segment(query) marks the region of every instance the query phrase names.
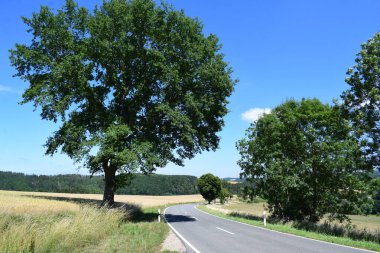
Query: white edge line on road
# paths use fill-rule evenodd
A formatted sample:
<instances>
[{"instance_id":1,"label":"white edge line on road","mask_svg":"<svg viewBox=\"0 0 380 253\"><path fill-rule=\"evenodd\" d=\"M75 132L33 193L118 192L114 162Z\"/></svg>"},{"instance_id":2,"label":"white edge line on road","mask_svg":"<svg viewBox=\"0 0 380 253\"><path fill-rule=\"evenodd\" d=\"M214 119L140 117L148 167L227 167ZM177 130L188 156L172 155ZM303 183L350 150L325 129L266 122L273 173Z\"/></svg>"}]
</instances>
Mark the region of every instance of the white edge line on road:
<instances>
[{"instance_id":1,"label":"white edge line on road","mask_svg":"<svg viewBox=\"0 0 380 253\"><path fill-rule=\"evenodd\" d=\"M265 228L249 224L233 220L228 219L211 214L204 211L198 208L197 207L198 204L193 206L195 209L206 214L222 219L232 222L234 222L249 226L264 230L265 230L290 236L301 238L313 241L315 241L323 243L335 245L343 247L349 248L366 252L376 253L376 251L374 251L358 248L350 246L343 245L335 243L323 241L306 237L296 235L282 232Z\"/></svg>"},{"instance_id":2,"label":"white edge line on road","mask_svg":"<svg viewBox=\"0 0 380 253\"><path fill-rule=\"evenodd\" d=\"M217 227L216 228L227 233L234 235L235 234L231 232L221 228Z\"/></svg>"},{"instance_id":3,"label":"white edge line on road","mask_svg":"<svg viewBox=\"0 0 380 253\"><path fill-rule=\"evenodd\" d=\"M168 225L178 237L180 237L182 241L186 243L195 253L200 253L200 251L198 250L189 242L172 226L166 219L165 214L166 216L166 210L170 207L167 207L164 211L163 215L165 220Z\"/></svg>"}]
</instances>

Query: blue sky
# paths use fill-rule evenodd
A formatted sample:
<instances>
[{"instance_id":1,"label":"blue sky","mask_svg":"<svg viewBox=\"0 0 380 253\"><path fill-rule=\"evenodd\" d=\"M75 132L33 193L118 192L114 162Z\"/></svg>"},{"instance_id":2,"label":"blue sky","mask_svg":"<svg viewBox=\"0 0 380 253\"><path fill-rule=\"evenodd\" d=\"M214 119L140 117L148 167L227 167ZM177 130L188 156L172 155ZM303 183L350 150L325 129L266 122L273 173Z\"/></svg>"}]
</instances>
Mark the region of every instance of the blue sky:
<instances>
[{"instance_id":1,"label":"blue sky","mask_svg":"<svg viewBox=\"0 0 380 253\"><path fill-rule=\"evenodd\" d=\"M236 163L239 157L234 143L243 137L250 120L263 108L272 108L289 98L315 97L327 103L336 98L349 87L344 82L346 69L353 65L356 53L360 50L360 44L366 41L380 30L380 0L315 0L311 1L237 0L233 1L215 0L172 0L171 3L178 9L184 9L187 15L199 18L204 24L205 34L212 33L216 34L223 45L222 50L234 71L234 77L240 80L230 100L229 108L230 112L225 119L225 127L220 134L221 138L220 149L215 152L204 153L185 163L185 168L172 165L156 170L159 174L186 174L199 176L209 171L221 177L238 177L240 170ZM78 170L68 157L59 154L53 157L44 156L43 146L48 136L59 127L51 122L41 120L38 111L34 112L31 105L18 105L22 92L28 85L12 75L16 72L10 67L8 50L16 43L28 43L30 38L20 17L29 16L43 4L57 9L65 2L61 0L18 0L3 2L0 11L0 170L22 172L30 174L87 173L85 169ZM91 8L102 1L79 0L79 4Z\"/></svg>"}]
</instances>

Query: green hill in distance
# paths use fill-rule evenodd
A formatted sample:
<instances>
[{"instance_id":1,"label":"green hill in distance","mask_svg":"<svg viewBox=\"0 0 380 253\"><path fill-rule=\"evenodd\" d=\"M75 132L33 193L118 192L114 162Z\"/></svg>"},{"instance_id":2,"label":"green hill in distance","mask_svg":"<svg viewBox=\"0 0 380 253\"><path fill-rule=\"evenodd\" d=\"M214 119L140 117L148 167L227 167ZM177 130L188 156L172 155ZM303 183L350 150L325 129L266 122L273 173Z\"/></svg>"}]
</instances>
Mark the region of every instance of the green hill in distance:
<instances>
[{"instance_id":1,"label":"green hill in distance","mask_svg":"<svg viewBox=\"0 0 380 253\"><path fill-rule=\"evenodd\" d=\"M22 173L8 172L0 171L0 190L32 191L39 192L81 193L96 194L102 194L104 185L102 176L95 176L91 177L86 175L71 174L47 176L43 175L27 175ZM156 174L148 175L137 174L129 186L117 190L117 194L146 195L179 195L198 194L197 181L197 177L185 175L164 175Z\"/></svg>"},{"instance_id":2,"label":"green hill in distance","mask_svg":"<svg viewBox=\"0 0 380 253\"><path fill-rule=\"evenodd\" d=\"M39 192L79 193L88 194L102 194L104 185L103 176L94 176L74 174L54 175L29 175L21 173L0 171L0 190L30 191ZM136 174L130 185L119 189L115 192L118 194L139 195L181 195L198 194L197 181L197 177L186 175L168 175L154 174L150 175ZM247 185L244 179L228 177L230 178L222 178L224 187L234 194L240 194L241 188Z\"/></svg>"}]
</instances>

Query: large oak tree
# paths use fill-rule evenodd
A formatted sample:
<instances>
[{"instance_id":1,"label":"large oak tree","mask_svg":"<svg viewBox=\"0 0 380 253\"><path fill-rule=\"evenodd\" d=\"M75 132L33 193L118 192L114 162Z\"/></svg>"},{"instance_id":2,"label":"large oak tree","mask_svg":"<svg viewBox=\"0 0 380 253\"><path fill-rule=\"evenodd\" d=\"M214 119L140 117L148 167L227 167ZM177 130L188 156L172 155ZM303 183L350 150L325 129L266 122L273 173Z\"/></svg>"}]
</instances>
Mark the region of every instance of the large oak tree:
<instances>
[{"instance_id":1,"label":"large oak tree","mask_svg":"<svg viewBox=\"0 0 380 253\"><path fill-rule=\"evenodd\" d=\"M65 6L56 11L43 7L30 18L23 18L32 37L30 43L17 45L10 52L12 65L18 70L16 75L30 84L24 93L22 103L32 102L36 108L41 108L41 118L60 123L60 128L46 142L46 154L52 155L60 150L77 162L82 162L93 173L105 173L104 203L113 205L115 189L126 180L129 174L138 171L148 174L170 162L183 166L183 161L204 150L215 150L220 140L216 134L223 127L223 117L227 112L227 99L232 92L235 81L231 77L231 70L220 51L221 47L216 36L212 34L205 36L200 21L186 16L183 11L177 11L167 4L156 5L153 0L110 0L91 11L77 5L71 0L67 0Z\"/></svg>"}]
</instances>

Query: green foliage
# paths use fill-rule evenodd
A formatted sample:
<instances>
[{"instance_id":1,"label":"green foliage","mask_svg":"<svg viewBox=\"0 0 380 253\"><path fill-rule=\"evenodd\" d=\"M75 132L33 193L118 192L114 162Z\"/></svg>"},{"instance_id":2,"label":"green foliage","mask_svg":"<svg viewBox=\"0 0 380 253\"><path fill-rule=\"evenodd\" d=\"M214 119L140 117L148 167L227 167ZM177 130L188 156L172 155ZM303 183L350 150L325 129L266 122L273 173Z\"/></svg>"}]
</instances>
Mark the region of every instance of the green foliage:
<instances>
[{"instance_id":1,"label":"green foliage","mask_svg":"<svg viewBox=\"0 0 380 253\"><path fill-rule=\"evenodd\" d=\"M374 170L372 174L371 172L371 177L375 179L380 178L380 172L376 170L375 172Z\"/></svg>"},{"instance_id":2,"label":"green foliage","mask_svg":"<svg viewBox=\"0 0 380 253\"><path fill-rule=\"evenodd\" d=\"M362 44L361 49L355 60L356 64L353 68L348 69L346 81L350 88L346 91L341 96L344 101L342 107L355 128L356 135L365 151L365 157L375 168L380 169L380 113L380 33L376 33L373 38L369 39L366 43Z\"/></svg>"},{"instance_id":3,"label":"green foliage","mask_svg":"<svg viewBox=\"0 0 380 253\"><path fill-rule=\"evenodd\" d=\"M195 176L175 175L144 175L138 174L132 181L130 185L117 190L118 195L119 194L148 195L180 195L195 194L199 194L197 183L197 179Z\"/></svg>"},{"instance_id":4,"label":"green foliage","mask_svg":"<svg viewBox=\"0 0 380 253\"><path fill-rule=\"evenodd\" d=\"M3 190L29 191L42 192L78 193L97 194L102 193L104 186L103 178L99 176L67 175L44 176L30 175L25 175L21 173L5 172L0 172L0 189ZM169 175L158 175L156 174L150 175L134 174L133 178L128 186L119 188L117 191L118 194L145 195L177 195L198 194L197 180L196 176Z\"/></svg>"},{"instance_id":5,"label":"green foliage","mask_svg":"<svg viewBox=\"0 0 380 253\"><path fill-rule=\"evenodd\" d=\"M228 202L229 197L230 199L231 194L228 190L228 189L222 187L219 194L219 199L221 204L225 204L226 200Z\"/></svg>"},{"instance_id":6,"label":"green foliage","mask_svg":"<svg viewBox=\"0 0 380 253\"><path fill-rule=\"evenodd\" d=\"M367 182L370 169L362 158L362 153L356 140L351 134L351 128L347 121L343 119L338 109L321 103L318 99L304 99L299 102L290 100L275 108L271 114L264 115L247 130L245 139L240 140L237 144L241 157L238 163L242 169L242 176L253 183L254 194L262 197L267 200L269 208L273 216L287 220L308 220L313 222L317 221L325 214L329 214L330 218L347 219L347 214L360 212L362 206L368 201Z\"/></svg>"},{"instance_id":7,"label":"green foliage","mask_svg":"<svg viewBox=\"0 0 380 253\"><path fill-rule=\"evenodd\" d=\"M380 178L376 178L378 179L373 179L371 183L372 193L373 205L370 211L373 214L380 214Z\"/></svg>"},{"instance_id":8,"label":"green foliage","mask_svg":"<svg viewBox=\"0 0 380 253\"><path fill-rule=\"evenodd\" d=\"M257 193L256 193L252 187L246 186L242 188L242 192L241 197L244 199L242 200L247 200L249 198L250 201L252 202L254 199Z\"/></svg>"},{"instance_id":9,"label":"green foliage","mask_svg":"<svg viewBox=\"0 0 380 253\"><path fill-rule=\"evenodd\" d=\"M28 82L29 86L24 93L22 103L31 102L37 108L41 108L41 118L62 123L59 129L46 141L46 154L52 155L60 150L77 162L83 162L92 173L105 173L106 183L104 198L108 202L113 202L113 193L122 182L114 176L139 171L149 174L158 167L163 167L169 162L182 166L184 159L192 158L204 150L216 150L220 140L216 134L224 126L223 117L228 111L226 107L235 82L231 77L232 72L220 51L221 46L215 34L204 36L202 23L197 19L193 19L165 4L158 5L152 0L106 0L92 12L75 4L72 0L67 0L62 9L54 12L47 7L43 7L30 18L23 18L33 39L29 44L17 44L10 52L11 63L17 70L16 76Z\"/></svg>"},{"instance_id":10,"label":"green foliage","mask_svg":"<svg viewBox=\"0 0 380 253\"><path fill-rule=\"evenodd\" d=\"M210 173L201 176L198 180L198 188L200 193L206 201L207 199L208 203L210 203L218 197L219 197L222 187L221 180L216 176Z\"/></svg>"}]
</instances>

